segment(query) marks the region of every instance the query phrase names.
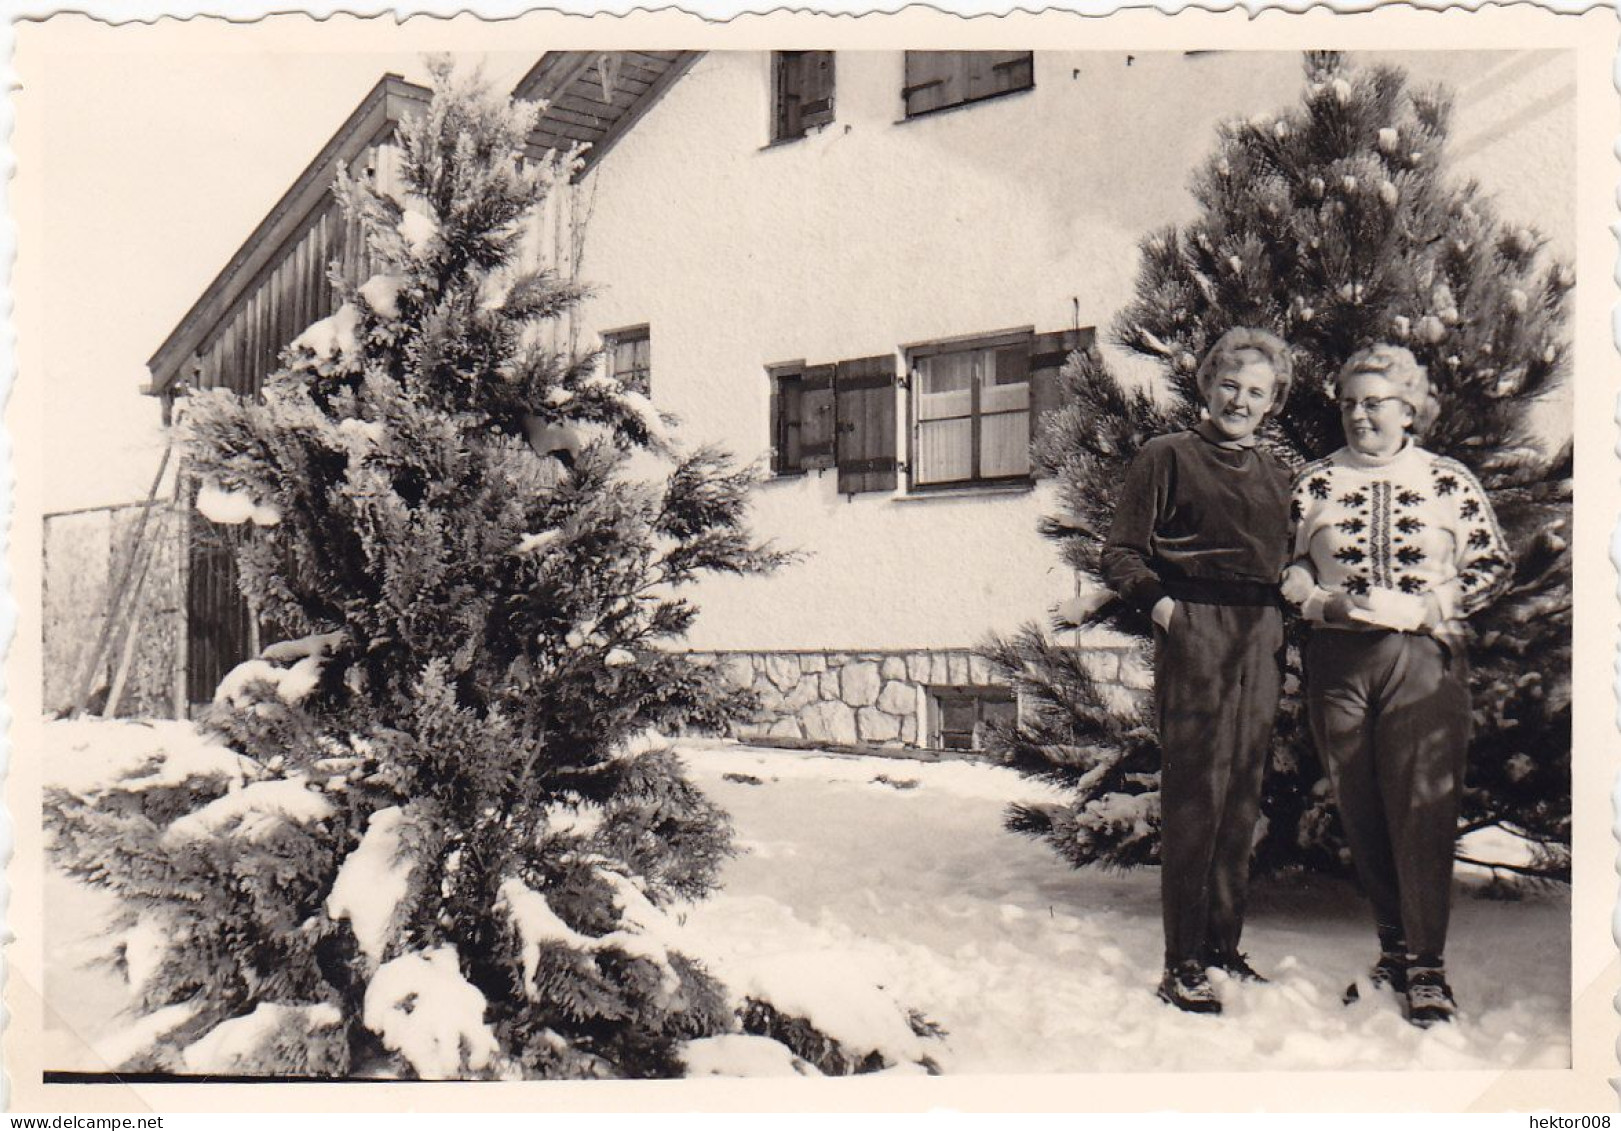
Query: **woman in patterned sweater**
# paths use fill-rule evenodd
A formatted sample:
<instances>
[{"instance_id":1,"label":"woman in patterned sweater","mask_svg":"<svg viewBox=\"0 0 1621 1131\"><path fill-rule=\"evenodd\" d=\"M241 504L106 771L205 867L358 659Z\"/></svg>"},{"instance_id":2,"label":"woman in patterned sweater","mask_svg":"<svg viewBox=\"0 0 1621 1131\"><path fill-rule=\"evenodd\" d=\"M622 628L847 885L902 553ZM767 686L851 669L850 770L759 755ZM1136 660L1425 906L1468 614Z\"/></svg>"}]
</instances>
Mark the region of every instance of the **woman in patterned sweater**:
<instances>
[{"instance_id":1,"label":"woman in patterned sweater","mask_svg":"<svg viewBox=\"0 0 1621 1131\"><path fill-rule=\"evenodd\" d=\"M1372 980L1405 995L1407 1018L1420 1027L1451 1019L1456 1006L1444 969L1454 845L1472 719L1463 619L1492 600L1509 578L1511 559L1485 491L1462 463L1426 451L1414 442L1436 415L1426 372L1406 348L1377 344L1354 355L1340 371L1336 391L1348 446L1302 469L1293 486L1294 563L1285 571L1283 593L1315 624L1306 653L1307 710L1316 746L1325 760L1357 872L1373 905L1381 952Z\"/></svg>"}]
</instances>

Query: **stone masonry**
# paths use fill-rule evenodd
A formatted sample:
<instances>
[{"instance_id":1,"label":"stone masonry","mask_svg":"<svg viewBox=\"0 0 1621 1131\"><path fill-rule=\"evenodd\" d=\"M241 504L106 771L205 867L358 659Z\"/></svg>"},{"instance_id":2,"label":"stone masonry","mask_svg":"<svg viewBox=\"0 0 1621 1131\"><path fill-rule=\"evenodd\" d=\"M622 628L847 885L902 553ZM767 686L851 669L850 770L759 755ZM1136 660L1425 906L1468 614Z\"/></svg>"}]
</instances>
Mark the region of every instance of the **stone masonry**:
<instances>
[{"instance_id":1,"label":"stone masonry","mask_svg":"<svg viewBox=\"0 0 1621 1131\"><path fill-rule=\"evenodd\" d=\"M853 747L925 747L928 743L928 689L1005 686L984 659L964 649L920 651L693 652L691 658L702 665L718 667L733 683L754 689L760 697L761 717L736 728L736 737ZM1131 697L1151 687L1152 673L1141 655L1129 646L1103 646L1090 650L1088 661L1098 679Z\"/></svg>"}]
</instances>

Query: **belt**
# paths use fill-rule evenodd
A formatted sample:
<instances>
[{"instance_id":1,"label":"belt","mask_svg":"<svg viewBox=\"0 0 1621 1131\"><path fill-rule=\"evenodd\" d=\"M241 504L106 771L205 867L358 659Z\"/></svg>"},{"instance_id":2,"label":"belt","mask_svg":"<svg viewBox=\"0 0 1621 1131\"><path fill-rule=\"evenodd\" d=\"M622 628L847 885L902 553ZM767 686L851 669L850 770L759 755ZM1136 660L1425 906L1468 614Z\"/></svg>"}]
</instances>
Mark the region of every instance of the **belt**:
<instances>
[{"instance_id":1,"label":"belt","mask_svg":"<svg viewBox=\"0 0 1621 1131\"><path fill-rule=\"evenodd\" d=\"M1233 606L1268 606L1280 604L1279 584L1241 580L1183 578L1163 579L1162 584L1167 595L1178 601L1199 604Z\"/></svg>"}]
</instances>

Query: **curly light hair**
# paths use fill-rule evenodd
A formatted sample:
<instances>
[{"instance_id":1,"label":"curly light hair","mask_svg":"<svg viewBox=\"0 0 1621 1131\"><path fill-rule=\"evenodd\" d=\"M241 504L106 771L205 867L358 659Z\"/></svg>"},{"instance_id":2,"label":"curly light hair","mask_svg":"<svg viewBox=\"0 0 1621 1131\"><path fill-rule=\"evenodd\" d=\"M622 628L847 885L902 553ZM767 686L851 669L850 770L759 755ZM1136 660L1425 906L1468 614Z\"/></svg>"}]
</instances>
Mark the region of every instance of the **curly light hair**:
<instances>
[{"instance_id":1,"label":"curly light hair","mask_svg":"<svg viewBox=\"0 0 1621 1131\"><path fill-rule=\"evenodd\" d=\"M1421 436L1434 422L1439 412L1439 406L1432 392L1426 369L1407 348L1386 343L1378 343L1359 350L1349 358L1339 371L1330 390L1331 395L1337 397L1339 388L1353 376L1366 375L1380 377L1390 382L1397 396L1413 410L1411 432Z\"/></svg>"},{"instance_id":2,"label":"curly light hair","mask_svg":"<svg viewBox=\"0 0 1621 1131\"><path fill-rule=\"evenodd\" d=\"M1289 348L1278 336L1267 330L1248 327L1235 327L1223 334L1205 355L1196 373L1196 382L1201 395L1207 396L1215 382L1239 369L1255 355L1268 364L1275 376L1275 386L1272 404L1267 411L1268 416L1276 415L1284 407L1293 379L1293 366Z\"/></svg>"}]
</instances>

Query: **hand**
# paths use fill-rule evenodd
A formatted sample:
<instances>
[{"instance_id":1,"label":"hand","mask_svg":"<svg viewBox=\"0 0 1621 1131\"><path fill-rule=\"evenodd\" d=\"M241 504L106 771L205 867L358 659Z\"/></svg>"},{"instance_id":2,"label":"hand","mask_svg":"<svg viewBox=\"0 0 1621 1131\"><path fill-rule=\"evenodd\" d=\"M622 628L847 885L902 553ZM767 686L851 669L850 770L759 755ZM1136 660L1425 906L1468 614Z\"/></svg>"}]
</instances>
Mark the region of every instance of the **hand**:
<instances>
[{"instance_id":1,"label":"hand","mask_svg":"<svg viewBox=\"0 0 1621 1131\"><path fill-rule=\"evenodd\" d=\"M1177 606L1175 600L1169 597L1162 597L1157 601L1150 614L1152 620L1163 630L1168 631Z\"/></svg>"},{"instance_id":2,"label":"hand","mask_svg":"<svg viewBox=\"0 0 1621 1131\"><path fill-rule=\"evenodd\" d=\"M1309 598L1315 587L1315 579L1307 569L1299 565L1290 565L1283 569L1280 580L1281 594L1285 600L1295 605L1301 605Z\"/></svg>"},{"instance_id":3,"label":"hand","mask_svg":"<svg viewBox=\"0 0 1621 1131\"><path fill-rule=\"evenodd\" d=\"M1425 593L1422 597L1424 607L1422 624L1422 628L1426 631L1432 631L1441 626L1445 621L1445 617L1438 599L1434 593Z\"/></svg>"},{"instance_id":4,"label":"hand","mask_svg":"<svg viewBox=\"0 0 1621 1131\"><path fill-rule=\"evenodd\" d=\"M1326 623L1343 624L1353 622L1352 611L1358 609L1368 609L1367 601L1353 598L1343 593L1336 593L1326 600L1323 607L1323 618Z\"/></svg>"}]
</instances>

